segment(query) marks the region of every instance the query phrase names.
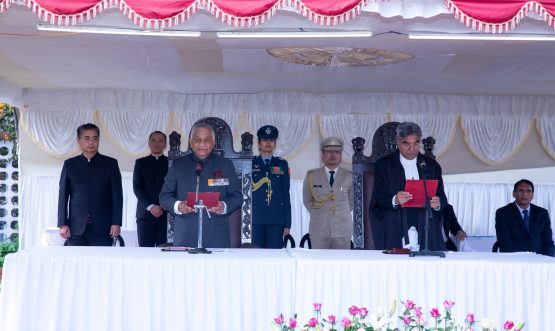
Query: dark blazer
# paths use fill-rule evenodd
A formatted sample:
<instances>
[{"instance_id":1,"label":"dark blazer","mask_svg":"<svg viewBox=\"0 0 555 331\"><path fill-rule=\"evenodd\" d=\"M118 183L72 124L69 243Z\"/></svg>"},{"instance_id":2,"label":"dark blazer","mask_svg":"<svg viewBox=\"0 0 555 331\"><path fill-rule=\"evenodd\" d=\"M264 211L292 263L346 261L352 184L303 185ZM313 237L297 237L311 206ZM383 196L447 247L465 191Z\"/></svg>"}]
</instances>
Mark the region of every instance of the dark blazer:
<instances>
[{"instance_id":1,"label":"dark blazer","mask_svg":"<svg viewBox=\"0 0 555 331\"><path fill-rule=\"evenodd\" d=\"M530 203L529 226L529 232L525 227L523 219L519 210L514 202L496 210L495 225L497 238L501 252L511 252L528 251L550 256L554 256L555 251L550 220L547 210Z\"/></svg>"},{"instance_id":2,"label":"dark blazer","mask_svg":"<svg viewBox=\"0 0 555 331\"><path fill-rule=\"evenodd\" d=\"M172 213L176 202L185 200L188 192L195 192L196 183L195 168L196 163L200 161L204 164L200 177L200 192L220 192L220 201L226 202L227 214L219 215L212 213L210 220L204 210L203 239L203 246L215 248L230 248L230 229L228 215L241 206L243 201L240 183L235 171L235 167L231 161L213 153L201 161L192 153L173 161L169 169L160 194L160 203L163 208ZM175 215L174 245L197 247L198 221L196 212L183 215ZM228 183L221 185L213 185L217 178Z\"/></svg>"},{"instance_id":3,"label":"dark blazer","mask_svg":"<svg viewBox=\"0 0 555 331\"><path fill-rule=\"evenodd\" d=\"M379 226L373 234L377 249L388 249L402 247L404 242L403 238L407 230L404 225L403 219L413 219L417 224L420 248L424 249L424 233L425 209L392 207L392 198L400 191L404 191L406 179L404 169L400 161L400 151L396 152L384 157L377 161L375 168L374 186L370 212L374 215ZM432 210L433 220L430 225L429 236L429 250L446 250L441 231L443 231L440 218L442 209L447 205L447 199L444 192L441 167L436 161L419 153L417 157L417 165L422 159L426 162L429 179L435 179L439 180L436 194L440 199L441 206L439 211ZM425 178L422 169L418 168L420 179Z\"/></svg>"},{"instance_id":4,"label":"dark blazer","mask_svg":"<svg viewBox=\"0 0 555 331\"><path fill-rule=\"evenodd\" d=\"M252 216L253 224L271 224L282 225L286 228L291 228L291 213L290 190L290 179L288 162L281 158L273 156L270 161L269 166L266 166L263 160L260 156L255 156L252 161L252 177L253 185L257 183L263 178L268 177L271 182L271 197L268 204L268 184L264 184L252 193L252 203L253 209Z\"/></svg>"},{"instance_id":5,"label":"dark blazer","mask_svg":"<svg viewBox=\"0 0 555 331\"><path fill-rule=\"evenodd\" d=\"M133 190L138 200L136 212L136 218L141 219L147 219L154 220L164 218L165 214L158 218L154 217L146 208L152 204L159 205L159 194L162 188L168 169L168 158L162 154L157 160L154 156L150 155L136 160L133 173Z\"/></svg>"},{"instance_id":6,"label":"dark blazer","mask_svg":"<svg viewBox=\"0 0 555 331\"><path fill-rule=\"evenodd\" d=\"M457 218L454 212L453 205L447 204L443 210L442 214L443 220L443 227L444 233L447 239L446 248L451 251L457 251L457 246L450 237L449 234L456 236L457 233L463 229L458 222Z\"/></svg>"},{"instance_id":7,"label":"dark blazer","mask_svg":"<svg viewBox=\"0 0 555 331\"><path fill-rule=\"evenodd\" d=\"M58 209L58 226L68 225L72 234L80 235L84 233L87 223L90 222L90 230L97 234L109 236L111 225L122 225L122 209L123 201L121 176L117 161L113 158L97 153L89 162L82 154L66 160L64 163L60 178Z\"/></svg>"}]
</instances>

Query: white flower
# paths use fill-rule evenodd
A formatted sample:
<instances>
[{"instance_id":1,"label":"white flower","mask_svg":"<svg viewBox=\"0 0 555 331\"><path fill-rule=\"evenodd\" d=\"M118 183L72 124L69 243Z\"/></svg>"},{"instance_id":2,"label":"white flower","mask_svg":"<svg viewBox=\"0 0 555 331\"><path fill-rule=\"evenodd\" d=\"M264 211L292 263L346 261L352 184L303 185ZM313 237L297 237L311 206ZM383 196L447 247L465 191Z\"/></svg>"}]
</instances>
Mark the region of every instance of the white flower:
<instances>
[{"instance_id":1,"label":"white flower","mask_svg":"<svg viewBox=\"0 0 555 331\"><path fill-rule=\"evenodd\" d=\"M490 328L492 323L491 322L489 319L483 319L482 322L482 328L487 329L489 329Z\"/></svg>"},{"instance_id":2,"label":"white flower","mask_svg":"<svg viewBox=\"0 0 555 331\"><path fill-rule=\"evenodd\" d=\"M371 314L368 318L371 325L374 330L379 330L392 321L391 320L390 318L380 318L376 315L375 314Z\"/></svg>"},{"instance_id":3,"label":"white flower","mask_svg":"<svg viewBox=\"0 0 555 331\"><path fill-rule=\"evenodd\" d=\"M378 299L377 306L377 314L378 318L382 318L383 314L384 314L383 305L381 301L381 300Z\"/></svg>"}]
</instances>

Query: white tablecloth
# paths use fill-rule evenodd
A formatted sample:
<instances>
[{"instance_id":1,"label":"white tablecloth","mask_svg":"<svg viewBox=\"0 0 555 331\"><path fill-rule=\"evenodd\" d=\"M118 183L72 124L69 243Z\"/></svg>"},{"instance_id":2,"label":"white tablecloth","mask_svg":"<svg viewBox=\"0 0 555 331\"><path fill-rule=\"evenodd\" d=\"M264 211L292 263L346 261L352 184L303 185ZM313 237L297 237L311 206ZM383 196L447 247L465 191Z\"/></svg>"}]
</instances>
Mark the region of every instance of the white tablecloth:
<instances>
[{"instance_id":1,"label":"white tablecloth","mask_svg":"<svg viewBox=\"0 0 555 331\"><path fill-rule=\"evenodd\" d=\"M397 298L396 324L402 312L400 300L410 299L423 308L426 320L430 320L429 309L438 307L443 314L443 302L446 298L455 302L454 317L462 325L468 312L474 312L478 320L488 317L499 329L507 319L526 322L526 330L555 330L555 296L555 258L529 253L447 253L447 258L429 257L409 257L405 255L386 255L376 251L351 251L347 254L339 251L299 250L292 253L297 262L295 307L301 320L309 320L313 301L323 303L323 316L333 313L340 317L349 315L347 309L350 305L364 306L375 312L378 307L377 302L381 300L386 314L393 300Z\"/></svg>"},{"instance_id":2,"label":"white tablecloth","mask_svg":"<svg viewBox=\"0 0 555 331\"><path fill-rule=\"evenodd\" d=\"M526 330L542 331L555 329L555 260L555 259L528 253L503 254L483 253L449 253L446 258L393 256L374 251L287 250L231 249L200 256L177 252L161 252L157 248L71 247L41 247L7 255L0 297L0 330L7 330L237 330L246 331L271 330L270 320L279 313L289 316L299 313L299 325L304 325L312 315L312 302L323 302L323 316L332 313L339 317L348 316L347 308L353 305L365 306L375 313L379 299L387 312L392 299L411 299L424 308L427 315L429 309L441 306L444 299L455 300L454 317L461 323L468 312L474 312L479 320L487 316L499 327L507 319L526 322ZM396 317L403 310L398 306Z\"/></svg>"},{"instance_id":3,"label":"white tablecloth","mask_svg":"<svg viewBox=\"0 0 555 331\"><path fill-rule=\"evenodd\" d=\"M66 240L62 238L59 234L59 227L46 227L43 232L41 239L41 246L63 246ZM137 233L136 229L121 229L120 235L121 235L124 241L125 246L130 247L139 247L138 242Z\"/></svg>"},{"instance_id":4,"label":"white tablecloth","mask_svg":"<svg viewBox=\"0 0 555 331\"><path fill-rule=\"evenodd\" d=\"M5 266L0 295L0 330L50 331L78 330L82 331L123 330L267 330L276 311L293 305L295 262L285 250L270 250L262 252L254 249L230 250L201 256L188 254L184 252L162 252L157 248L79 247L44 247L31 249L8 256Z\"/></svg>"}]
</instances>

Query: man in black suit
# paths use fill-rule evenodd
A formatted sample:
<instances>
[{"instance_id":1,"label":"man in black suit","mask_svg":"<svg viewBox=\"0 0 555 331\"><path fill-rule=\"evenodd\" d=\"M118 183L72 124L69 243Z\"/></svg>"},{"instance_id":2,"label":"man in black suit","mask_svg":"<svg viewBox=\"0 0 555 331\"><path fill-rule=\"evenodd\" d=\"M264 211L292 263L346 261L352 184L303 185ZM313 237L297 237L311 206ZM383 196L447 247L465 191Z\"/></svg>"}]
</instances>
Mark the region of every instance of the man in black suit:
<instances>
[{"instance_id":1,"label":"man in black suit","mask_svg":"<svg viewBox=\"0 0 555 331\"><path fill-rule=\"evenodd\" d=\"M513 195L515 201L501 208L496 211L495 225L497 238L501 252L512 252L527 251L550 256L554 256L555 250L550 220L547 210L531 203L534 196L534 186L532 182L526 179L522 179L514 184Z\"/></svg>"},{"instance_id":2,"label":"man in black suit","mask_svg":"<svg viewBox=\"0 0 555 331\"><path fill-rule=\"evenodd\" d=\"M82 154L65 161L61 172L59 188L58 215L58 226L62 237L67 240L67 244L71 246L112 246L112 240L119 235L122 222L122 207L123 203L121 174L116 160L98 153L99 139L99 129L96 125L89 123L80 126L77 130L77 142L81 150Z\"/></svg>"},{"instance_id":3,"label":"man in black suit","mask_svg":"<svg viewBox=\"0 0 555 331\"><path fill-rule=\"evenodd\" d=\"M133 190L138 200L136 212L137 224L137 233L139 246L144 247L152 247L163 244L167 242L167 214L165 209L160 206L159 201L159 195L166 175L168 170L168 158L162 154L167 144L167 137L163 132L155 131L150 134L148 145L151 153L150 155L136 160L133 173Z\"/></svg>"},{"instance_id":4,"label":"man in black suit","mask_svg":"<svg viewBox=\"0 0 555 331\"><path fill-rule=\"evenodd\" d=\"M455 243L450 237L450 233L455 237L457 241L464 241L466 237L466 233L462 229L460 225L454 212L453 206L451 204L447 204L443 210L442 214L443 228L446 240L445 242L447 250L452 251L458 251L457 247Z\"/></svg>"},{"instance_id":5,"label":"man in black suit","mask_svg":"<svg viewBox=\"0 0 555 331\"><path fill-rule=\"evenodd\" d=\"M253 210L252 215L252 233L253 243L261 248L283 248L283 237L289 234L291 222L290 184L289 167L287 161L279 157L273 155L276 145L276 141L279 133L276 127L269 125L265 125L260 128L257 133L260 155L253 158L252 163L252 178L253 182L252 197L252 206Z\"/></svg>"},{"instance_id":6,"label":"man in black suit","mask_svg":"<svg viewBox=\"0 0 555 331\"><path fill-rule=\"evenodd\" d=\"M233 163L229 160L213 153L215 142L215 133L211 126L202 122L192 127L189 142L190 146L193 152L173 161L169 169L160 194L160 203L163 208L175 214L174 245L196 247L198 242L198 224L195 209L187 205L187 192L195 192L196 182L196 169L200 169L199 178L199 192L220 192L220 200L216 206L209 209L211 217L210 219L204 210L202 229L204 247L221 248L229 248L231 244L230 237L230 229L228 215L241 206L243 200L239 180L236 175Z\"/></svg>"},{"instance_id":7,"label":"man in black suit","mask_svg":"<svg viewBox=\"0 0 555 331\"><path fill-rule=\"evenodd\" d=\"M420 147L422 132L417 124L410 122L405 122L398 124L396 138L397 151L378 160L375 166L375 177L373 199L371 205L372 211L380 224L381 233L375 233L376 249L388 249L402 247L408 243L408 230L412 225L417 229L418 233L420 249L424 249L425 245L424 240L425 208L404 208L400 206L412 199L411 193L405 191L405 185L406 179L434 179L438 180L436 195L431 198L431 206L433 219L430 223L429 234L429 250L445 251L445 245L442 233L442 226L440 220L442 210L447 203L443 187L442 170L439 164L434 160L420 153Z\"/></svg>"}]
</instances>

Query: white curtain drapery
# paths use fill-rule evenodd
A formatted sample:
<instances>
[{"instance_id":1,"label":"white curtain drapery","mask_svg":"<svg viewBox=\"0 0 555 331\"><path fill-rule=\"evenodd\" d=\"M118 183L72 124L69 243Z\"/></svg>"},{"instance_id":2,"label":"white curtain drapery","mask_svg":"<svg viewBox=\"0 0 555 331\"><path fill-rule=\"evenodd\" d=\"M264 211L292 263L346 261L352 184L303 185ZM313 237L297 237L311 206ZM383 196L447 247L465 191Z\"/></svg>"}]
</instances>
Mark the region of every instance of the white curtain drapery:
<instances>
[{"instance_id":1,"label":"white curtain drapery","mask_svg":"<svg viewBox=\"0 0 555 331\"><path fill-rule=\"evenodd\" d=\"M350 114L346 115L324 115L320 117L320 124L323 138L333 136L339 137L344 141L343 156L343 161L350 161L354 153L352 146L352 139L358 136L364 138L366 142L364 151L362 152L366 155L370 155L372 150L372 139L375 132L381 125L387 121L387 114Z\"/></svg>"},{"instance_id":2,"label":"white curtain drapery","mask_svg":"<svg viewBox=\"0 0 555 331\"><path fill-rule=\"evenodd\" d=\"M28 131L35 143L48 154L58 157L62 157L76 149L76 131L77 127L85 123L93 122L93 112L87 111L57 111L53 110L43 111L37 111L30 110L22 112L23 125Z\"/></svg>"},{"instance_id":3,"label":"white curtain drapery","mask_svg":"<svg viewBox=\"0 0 555 331\"><path fill-rule=\"evenodd\" d=\"M546 151L551 157L555 159L555 134L553 134L555 131L555 119L548 117L538 117L536 125L538 132L541 137L541 141L543 146Z\"/></svg>"},{"instance_id":4,"label":"white curtain drapery","mask_svg":"<svg viewBox=\"0 0 555 331\"><path fill-rule=\"evenodd\" d=\"M249 126L255 136L258 129L264 125L272 125L278 128L279 132L276 148L274 154L282 157L291 156L296 153L301 151L309 140L313 133L314 125L314 116L310 115L292 114L282 113L278 114L260 113L249 113L248 118Z\"/></svg>"},{"instance_id":5,"label":"white curtain drapery","mask_svg":"<svg viewBox=\"0 0 555 331\"><path fill-rule=\"evenodd\" d=\"M119 145L127 151L136 155L143 154L148 151L148 138L150 133L157 130L164 132L168 126L169 114L165 112L125 112L102 112L100 117L104 119L104 124L107 129L109 134L114 138L114 142Z\"/></svg>"},{"instance_id":6,"label":"white curtain drapery","mask_svg":"<svg viewBox=\"0 0 555 331\"><path fill-rule=\"evenodd\" d=\"M194 122L205 116L214 116L222 118L230 125L234 138L235 149L240 150L240 136L243 130L255 134L259 127L265 124L273 124L281 131L276 155L291 158L297 155L315 134L314 125L316 118L320 115L319 130L324 135L337 135L344 138L347 145L356 135L367 139L365 154L371 153L371 138L368 131L378 123L377 118L384 117L384 123L390 120L403 121L409 120L420 124L425 136L432 135L436 140L435 155L442 154L447 150L455 132L457 116L461 118L461 125L465 131L467 144L476 157L488 164L499 164L509 158L526 138L533 120L537 118L537 130L548 153L555 159L555 141L550 134L555 118L551 106L555 101L555 97L535 96L484 96L428 95L390 93L341 93L320 95L290 92L272 92L253 94L186 95L166 92L110 90L44 90L26 89L23 98L28 107L22 119L36 143L48 153L59 157L75 148L73 134L77 126L92 120L94 112L99 109L105 121L105 126L110 133L127 152L135 154L145 150L145 133L153 129L156 123L169 122L168 130L179 130L186 135ZM140 118L145 118L145 125L139 130L130 132L130 128L137 126ZM150 114L131 117L134 112ZM346 148L345 160L353 150ZM349 116L354 119L348 124ZM177 121L172 121L172 116L176 117Z\"/></svg>"},{"instance_id":7,"label":"white curtain drapery","mask_svg":"<svg viewBox=\"0 0 555 331\"><path fill-rule=\"evenodd\" d=\"M431 136L435 139L436 143L433 151L436 156L445 152L453 140L456 128L456 123L457 117L453 115L433 115L435 116L416 114L412 115L404 114L393 114L392 121L401 122L413 122L419 124L422 130L423 139L424 138Z\"/></svg>"},{"instance_id":8,"label":"white curtain drapery","mask_svg":"<svg viewBox=\"0 0 555 331\"><path fill-rule=\"evenodd\" d=\"M532 118L528 117L510 117L488 116L464 116L462 119L462 126L465 133L465 141L475 156L484 162L490 164L498 164L503 162L511 156L526 139L532 124Z\"/></svg>"}]
</instances>

